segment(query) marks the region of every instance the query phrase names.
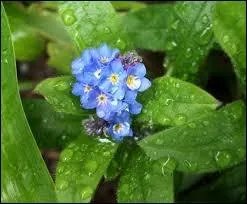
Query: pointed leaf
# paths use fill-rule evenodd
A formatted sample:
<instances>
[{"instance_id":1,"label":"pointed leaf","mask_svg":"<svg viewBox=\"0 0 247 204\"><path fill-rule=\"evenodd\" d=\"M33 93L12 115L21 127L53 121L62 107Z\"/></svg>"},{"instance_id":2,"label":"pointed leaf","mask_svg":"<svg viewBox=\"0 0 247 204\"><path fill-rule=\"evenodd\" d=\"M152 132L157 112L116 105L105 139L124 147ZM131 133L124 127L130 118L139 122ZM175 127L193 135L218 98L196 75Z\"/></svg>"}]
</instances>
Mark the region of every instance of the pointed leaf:
<instances>
[{"instance_id":1,"label":"pointed leaf","mask_svg":"<svg viewBox=\"0 0 247 204\"><path fill-rule=\"evenodd\" d=\"M170 77L161 77L154 80L151 86L148 90L143 93L139 94L140 96L138 100L143 106L143 109L140 115L137 116L136 121L145 123L151 123L156 125L171 126L178 125L182 124L202 115L204 113L214 110L217 106L218 103L216 99L203 90L191 84L181 80Z\"/></svg>"},{"instance_id":2,"label":"pointed leaf","mask_svg":"<svg viewBox=\"0 0 247 204\"><path fill-rule=\"evenodd\" d=\"M178 3L174 6L173 11L175 17L174 21L170 26L169 31L173 33L167 41L165 48L168 56L165 63L168 69L167 74L190 82L199 83L199 79L198 74L199 70L199 66L204 59L207 55L209 50L213 47L214 42L213 35L211 17L211 11L214 6L215 2L197 1L199 2L191 2L187 1L189 2Z\"/></svg>"},{"instance_id":3,"label":"pointed leaf","mask_svg":"<svg viewBox=\"0 0 247 204\"><path fill-rule=\"evenodd\" d=\"M91 199L98 184L115 152L117 148L117 144L113 143L108 140L104 140L101 142L93 138L91 138L85 135L81 135L78 139L70 144L61 154L56 173L56 177L57 197L60 202L89 202Z\"/></svg>"},{"instance_id":4,"label":"pointed leaf","mask_svg":"<svg viewBox=\"0 0 247 204\"><path fill-rule=\"evenodd\" d=\"M245 105L239 101L228 105L214 113L209 113L189 123L159 132L140 141L139 144L149 156L155 159L160 158L167 158L167 160L175 160L177 163L177 170L187 172L210 172L230 167L237 164L245 159L246 137L245 114Z\"/></svg>"},{"instance_id":5,"label":"pointed leaf","mask_svg":"<svg viewBox=\"0 0 247 204\"><path fill-rule=\"evenodd\" d=\"M120 179L119 187L118 192L118 201L126 203L135 202L141 203L150 202L161 202L170 203L174 202L173 187L173 169L166 168L164 163L160 161L155 161L151 159L138 147L133 151L130 159L128 165L122 175Z\"/></svg>"},{"instance_id":6,"label":"pointed leaf","mask_svg":"<svg viewBox=\"0 0 247 204\"><path fill-rule=\"evenodd\" d=\"M74 1L65 1L60 3L59 8L59 13L69 34L77 48L79 54L84 48L91 47L96 47L105 42L114 47L124 50L130 47L130 43L125 33L121 22L110 2L106 1L98 2L82 1L78 2Z\"/></svg>"},{"instance_id":7,"label":"pointed leaf","mask_svg":"<svg viewBox=\"0 0 247 204\"><path fill-rule=\"evenodd\" d=\"M44 96L48 103L50 103L53 107L55 111L74 115L83 115L86 113L90 113L81 107L80 102L80 98L73 95L72 92L72 86L75 80L72 76L63 76L65 77L60 77L50 78L43 81L37 85L34 91Z\"/></svg>"},{"instance_id":8,"label":"pointed leaf","mask_svg":"<svg viewBox=\"0 0 247 204\"><path fill-rule=\"evenodd\" d=\"M13 47L11 39L11 35L7 17L1 2L1 84L1 108L2 106L1 118L2 122L1 137L1 159L2 164L1 169L1 202L51 202L56 200L55 196L53 183L30 130L21 104L18 86L17 83L17 76L15 64L15 60Z\"/></svg>"},{"instance_id":9,"label":"pointed leaf","mask_svg":"<svg viewBox=\"0 0 247 204\"><path fill-rule=\"evenodd\" d=\"M81 133L83 131L82 120L88 117L87 114L79 116L55 112L50 104L48 104L45 100L39 99L26 99L22 101L23 107L28 121L31 129L34 134L35 139L40 149L41 148L63 148L67 146L70 142L78 137Z\"/></svg>"}]
</instances>

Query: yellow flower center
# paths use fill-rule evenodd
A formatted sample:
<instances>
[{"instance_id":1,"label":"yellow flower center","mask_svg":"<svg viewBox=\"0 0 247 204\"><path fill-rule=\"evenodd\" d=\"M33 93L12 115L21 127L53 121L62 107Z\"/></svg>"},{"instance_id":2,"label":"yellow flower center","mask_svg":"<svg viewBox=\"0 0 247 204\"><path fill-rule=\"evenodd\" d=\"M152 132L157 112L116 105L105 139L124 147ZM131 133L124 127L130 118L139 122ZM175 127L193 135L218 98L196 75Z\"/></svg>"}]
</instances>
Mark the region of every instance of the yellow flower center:
<instances>
[{"instance_id":1,"label":"yellow flower center","mask_svg":"<svg viewBox=\"0 0 247 204\"><path fill-rule=\"evenodd\" d=\"M114 74L110 74L112 75L108 78L110 80L113 85L117 84L119 80L119 78L118 74L112 73Z\"/></svg>"},{"instance_id":2,"label":"yellow flower center","mask_svg":"<svg viewBox=\"0 0 247 204\"><path fill-rule=\"evenodd\" d=\"M100 58L100 62L104 64L109 62L109 58L104 56L101 56Z\"/></svg>"},{"instance_id":3,"label":"yellow flower center","mask_svg":"<svg viewBox=\"0 0 247 204\"><path fill-rule=\"evenodd\" d=\"M85 85L84 90L84 92L88 93L89 92L93 89L89 86L87 85Z\"/></svg>"},{"instance_id":4,"label":"yellow flower center","mask_svg":"<svg viewBox=\"0 0 247 204\"><path fill-rule=\"evenodd\" d=\"M113 129L115 130L113 131L120 132L123 127L122 124L118 123L119 124L114 125Z\"/></svg>"},{"instance_id":5,"label":"yellow flower center","mask_svg":"<svg viewBox=\"0 0 247 204\"><path fill-rule=\"evenodd\" d=\"M135 77L133 75L129 75L131 76L128 76L127 80L127 84L130 86L134 84L135 80Z\"/></svg>"},{"instance_id":6,"label":"yellow flower center","mask_svg":"<svg viewBox=\"0 0 247 204\"><path fill-rule=\"evenodd\" d=\"M107 100L107 96L103 94L100 94L97 98L98 104L100 104L98 105L105 104Z\"/></svg>"},{"instance_id":7,"label":"yellow flower center","mask_svg":"<svg viewBox=\"0 0 247 204\"><path fill-rule=\"evenodd\" d=\"M139 88L141 84L141 80L137 77L133 75L129 75L126 81L127 86L132 90L135 90Z\"/></svg>"}]
</instances>

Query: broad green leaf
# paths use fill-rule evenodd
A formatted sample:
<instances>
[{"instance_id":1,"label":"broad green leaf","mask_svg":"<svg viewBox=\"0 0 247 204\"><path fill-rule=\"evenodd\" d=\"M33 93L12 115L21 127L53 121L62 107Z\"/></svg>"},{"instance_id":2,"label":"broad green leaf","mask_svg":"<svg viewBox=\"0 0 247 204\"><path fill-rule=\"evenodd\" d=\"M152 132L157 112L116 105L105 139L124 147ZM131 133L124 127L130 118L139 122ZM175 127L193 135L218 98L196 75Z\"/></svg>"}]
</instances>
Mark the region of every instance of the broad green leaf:
<instances>
[{"instance_id":1,"label":"broad green leaf","mask_svg":"<svg viewBox=\"0 0 247 204\"><path fill-rule=\"evenodd\" d=\"M188 202L224 202L239 203L239 202L243 203L245 202L246 194L246 163L242 163L242 164L222 172L218 179L214 181L201 186L197 189L193 190L180 199L179 201Z\"/></svg>"},{"instance_id":2,"label":"broad green leaf","mask_svg":"<svg viewBox=\"0 0 247 204\"><path fill-rule=\"evenodd\" d=\"M105 42L114 47L124 50L128 49L130 46L130 42L125 33L120 19L115 12L115 11L110 2L106 1L98 2L80 1L82 2L70 1L71 2L65 1L60 3L59 8L59 13L64 23L68 32L77 48L79 54L84 48L91 47L96 47Z\"/></svg>"},{"instance_id":3,"label":"broad green leaf","mask_svg":"<svg viewBox=\"0 0 247 204\"><path fill-rule=\"evenodd\" d=\"M111 1L111 3L115 10L119 11L120 9L120 11L127 10L135 11L146 7L146 4L141 2L129 1Z\"/></svg>"},{"instance_id":4,"label":"broad green leaf","mask_svg":"<svg viewBox=\"0 0 247 204\"><path fill-rule=\"evenodd\" d=\"M199 83L199 79L198 74L200 65L207 55L209 50L213 47L214 41L212 28L211 11L215 4L214 2L199 1L197 2L191 2L187 2L179 3L173 7L173 11L175 19L168 29L172 33L166 43L165 48L167 52L167 56L165 64L168 70L167 75L173 76L190 82Z\"/></svg>"},{"instance_id":5,"label":"broad green leaf","mask_svg":"<svg viewBox=\"0 0 247 204\"><path fill-rule=\"evenodd\" d=\"M82 133L83 129L82 124L82 120L88 117L87 114L80 116L76 116L68 114L60 113L56 112L52 109L51 105L44 100L40 99L26 99L21 101L22 102L26 116L39 148L63 148L67 146L70 142L78 137Z\"/></svg>"},{"instance_id":6,"label":"broad green leaf","mask_svg":"<svg viewBox=\"0 0 247 204\"><path fill-rule=\"evenodd\" d=\"M137 100L143 105L143 109L140 115L137 116L136 121L140 123L147 123L156 125L169 126L180 125L202 115L204 113L214 110L217 106L218 103L216 99L203 90L187 82L177 79L170 77L161 77L154 80L151 86L148 90L143 93L139 94L140 96Z\"/></svg>"},{"instance_id":7,"label":"broad green leaf","mask_svg":"<svg viewBox=\"0 0 247 204\"><path fill-rule=\"evenodd\" d=\"M48 78L37 85L34 91L39 94L43 95L47 101L49 103L52 105L55 111L74 115L84 115L85 113L89 113L89 111L85 110L80 104L80 97L77 97L72 94L72 87L75 80L72 76L66 76L62 77Z\"/></svg>"},{"instance_id":8,"label":"broad green leaf","mask_svg":"<svg viewBox=\"0 0 247 204\"><path fill-rule=\"evenodd\" d=\"M28 124L21 104L17 81L17 76L15 64L15 59L10 30L7 17L1 2L1 92L1 122L2 120L1 129L1 179L1 202L51 202L56 200L52 180L50 176L33 137Z\"/></svg>"},{"instance_id":9,"label":"broad green leaf","mask_svg":"<svg viewBox=\"0 0 247 204\"><path fill-rule=\"evenodd\" d=\"M140 148L136 148L132 153L131 157L127 166L120 178L120 182L118 188L118 201L126 203L133 202L145 203L146 202L158 202L172 203L174 198L173 191L173 170L165 167L166 164L160 161L155 161L149 158Z\"/></svg>"},{"instance_id":10,"label":"broad green leaf","mask_svg":"<svg viewBox=\"0 0 247 204\"><path fill-rule=\"evenodd\" d=\"M48 46L47 51L50 58L49 58L48 62L47 62L49 66L56 69L58 73L65 74L71 74L71 64L73 60L76 56L76 52L75 49L64 49L64 46L57 43L49 43Z\"/></svg>"},{"instance_id":11,"label":"broad green leaf","mask_svg":"<svg viewBox=\"0 0 247 204\"><path fill-rule=\"evenodd\" d=\"M163 131L159 132L140 141L139 144L151 158L157 159L160 158L166 158L168 163L172 161L177 163L177 170L185 172L196 172L200 173L205 172L211 172L230 167L237 164L245 159L246 138L245 113L245 105L239 101L228 105L218 111L201 116L203 117L198 118L191 122Z\"/></svg>"},{"instance_id":12,"label":"broad green leaf","mask_svg":"<svg viewBox=\"0 0 247 204\"><path fill-rule=\"evenodd\" d=\"M71 41L58 15L52 12L50 12L46 10L38 9L37 7L33 7L33 8L28 10L17 5L12 3L6 3L5 5L7 14L13 18L18 19L24 23L31 29L35 30L38 33L46 38L55 42L58 42L62 44L67 47L71 47Z\"/></svg>"},{"instance_id":13,"label":"broad green leaf","mask_svg":"<svg viewBox=\"0 0 247 204\"><path fill-rule=\"evenodd\" d=\"M131 38L135 46L134 47L147 49L155 51L165 51L165 46L168 40L169 35L174 35L174 30L169 31L168 29L170 25L174 22L174 16L172 10L174 5L168 4L165 5L155 5L149 6L143 9L141 9L135 12L130 12L125 16L123 18L124 24L126 28L127 33Z\"/></svg>"},{"instance_id":14,"label":"broad green leaf","mask_svg":"<svg viewBox=\"0 0 247 204\"><path fill-rule=\"evenodd\" d=\"M85 135L80 135L78 139L70 144L61 154L56 173L56 179L57 197L60 202L89 202L92 197L97 186L105 171L117 148L117 144L113 143L108 140L104 139L100 141Z\"/></svg>"},{"instance_id":15,"label":"broad green leaf","mask_svg":"<svg viewBox=\"0 0 247 204\"><path fill-rule=\"evenodd\" d=\"M231 59L234 65L235 70L236 74L239 79L241 87L245 95L246 83L246 78L245 80L246 74L246 2L218 2L214 10L213 21L213 28L215 37L221 46Z\"/></svg>"}]
</instances>

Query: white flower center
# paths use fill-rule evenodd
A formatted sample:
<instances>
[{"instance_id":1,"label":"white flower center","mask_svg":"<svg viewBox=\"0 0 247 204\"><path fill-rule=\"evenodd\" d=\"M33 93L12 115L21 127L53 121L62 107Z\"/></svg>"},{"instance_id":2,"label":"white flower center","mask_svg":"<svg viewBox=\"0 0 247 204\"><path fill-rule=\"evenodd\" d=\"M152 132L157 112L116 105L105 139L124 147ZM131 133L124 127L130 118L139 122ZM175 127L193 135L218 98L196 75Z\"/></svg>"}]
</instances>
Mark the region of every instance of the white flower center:
<instances>
[{"instance_id":1,"label":"white flower center","mask_svg":"<svg viewBox=\"0 0 247 204\"><path fill-rule=\"evenodd\" d=\"M120 123L116 124L113 126L113 131L116 135L116 133L121 133L119 132L123 129L123 125Z\"/></svg>"},{"instance_id":2,"label":"white flower center","mask_svg":"<svg viewBox=\"0 0 247 204\"><path fill-rule=\"evenodd\" d=\"M111 76L107 79L114 85L116 85L118 83L119 79L119 75L115 73L111 74Z\"/></svg>"},{"instance_id":3,"label":"white flower center","mask_svg":"<svg viewBox=\"0 0 247 204\"><path fill-rule=\"evenodd\" d=\"M105 105L107 101L107 96L104 94L100 94L97 98L98 105L100 105L104 104Z\"/></svg>"},{"instance_id":4,"label":"white flower center","mask_svg":"<svg viewBox=\"0 0 247 204\"><path fill-rule=\"evenodd\" d=\"M126 81L126 83L129 89L130 88L131 90L135 90L139 88L141 84L141 80L137 77L133 75L129 75Z\"/></svg>"},{"instance_id":5,"label":"white flower center","mask_svg":"<svg viewBox=\"0 0 247 204\"><path fill-rule=\"evenodd\" d=\"M84 92L88 93L89 92L92 90L92 87L88 86L90 85L85 85L84 88Z\"/></svg>"},{"instance_id":6,"label":"white flower center","mask_svg":"<svg viewBox=\"0 0 247 204\"><path fill-rule=\"evenodd\" d=\"M101 76L101 72L102 70L101 69L97 69L94 73L94 75L98 80Z\"/></svg>"},{"instance_id":7,"label":"white flower center","mask_svg":"<svg viewBox=\"0 0 247 204\"><path fill-rule=\"evenodd\" d=\"M100 59L99 59L102 64L108 63L110 61L108 57L104 56L101 56Z\"/></svg>"}]
</instances>

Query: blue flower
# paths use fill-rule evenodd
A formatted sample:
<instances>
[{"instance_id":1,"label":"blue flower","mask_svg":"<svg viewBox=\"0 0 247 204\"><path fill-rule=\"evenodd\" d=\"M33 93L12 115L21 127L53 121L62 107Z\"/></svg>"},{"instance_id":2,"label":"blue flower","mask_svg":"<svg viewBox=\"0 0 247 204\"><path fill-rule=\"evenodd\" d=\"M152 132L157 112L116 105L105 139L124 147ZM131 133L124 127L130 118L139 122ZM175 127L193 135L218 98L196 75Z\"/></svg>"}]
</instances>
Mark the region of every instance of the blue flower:
<instances>
[{"instance_id":1,"label":"blue flower","mask_svg":"<svg viewBox=\"0 0 247 204\"><path fill-rule=\"evenodd\" d=\"M131 128L131 115L140 113L143 105L136 101L138 92L144 91L152 85L149 80L145 78L146 70L145 65L141 63L141 59L135 52L130 52L123 56L119 56L119 49L112 49L105 44L103 44L98 48L94 48L86 49L79 58L75 59L72 63L72 73L75 77L76 81L73 86L72 91L73 94L80 97L81 106L86 109L96 109L96 115L100 119L91 125L90 120L85 123L85 128L89 133L102 134L103 129L107 126L107 130L114 140L119 141L128 136L133 136L133 132Z\"/></svg>"},{"instance_id":2,"label":"blue flower","mask_svg":"<svg viewBox=\"0 0 247 204\"><path fill-rule=\"evenodd\" d=\"M102 80L101 84L99 84L99 88L103 91L111 93L113 96L115 98L120 100L124 98L125 92L124 81L127 76L127 74L123 67L123 66L120 59L116 59L110 63L109 71Z\"/></svg>"},{"instance_id":3,"label":"blue flower","mask_svg":"<svg viewBox=\"0 0 247 204\"><path fill-rule=\"evenodd\" d=\"M151 86L151 82L145 77L144 77L146 74L146 69L143 63L139 63L133 66L128 68L127 71L126 85L127 86L129 90L142 92L149 88Z\"/></svg>"},{"instance_id":4,"label":"blue flower","mask_svg":"<svg viewBox=\"0 0 247 204\"><path fill-rule=\"evenodd\" d=\"M108 133L117 141L121 141L124 137L129 136L133 136L133 132L131 128L130 127L131 123L131 119L128 111L122 111L121 113L117 113L114 118L111 122L108 128Z\"/></svg>"},{"instance_id":5,"label":"blue flower","mask_svg":"<svg viewBox=\"0 0 247 204\"><path fill-rule=\"evenodd\" d=\"M109 47L108 47L106 43L105 43L100 46L100 47L96 49L92 49L91 52L92 57L96 60L97 60L98 64L100 64L106 66L119 55L119 50L117 49L112 49Z\"/></svg>"}]
</instances>

